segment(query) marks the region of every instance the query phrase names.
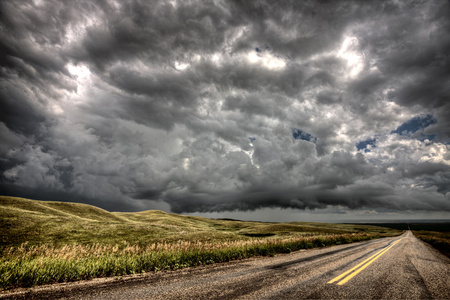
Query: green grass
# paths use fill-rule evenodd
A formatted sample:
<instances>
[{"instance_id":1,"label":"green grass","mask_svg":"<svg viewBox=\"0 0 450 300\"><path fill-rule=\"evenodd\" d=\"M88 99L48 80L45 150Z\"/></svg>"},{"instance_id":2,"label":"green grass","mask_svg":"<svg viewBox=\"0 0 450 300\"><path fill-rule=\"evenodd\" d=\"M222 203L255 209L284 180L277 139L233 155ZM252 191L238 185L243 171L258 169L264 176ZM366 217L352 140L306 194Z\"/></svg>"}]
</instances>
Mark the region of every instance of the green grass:
<instances>
[{"instance_id":1,"label":"green grass","mask_svg":"<svg viewBox=\"0 0 450 300\"><path fill-rule=\"evenodd\" d=\"M347 243L400 234L399 230L367 225L335 224L293 222L289 223L270 223L229 220L218 220L166 213L161 211L148 211L133 213L113 213L88 205L72 203L40 201L18 198L0 196L0 287L5 290L17 287L26 287L43 284L139 273L153 271L178 269L234 260L257 256L272 256L278 253L287 253L298 250Z\"/></svg>"}]
</instances>

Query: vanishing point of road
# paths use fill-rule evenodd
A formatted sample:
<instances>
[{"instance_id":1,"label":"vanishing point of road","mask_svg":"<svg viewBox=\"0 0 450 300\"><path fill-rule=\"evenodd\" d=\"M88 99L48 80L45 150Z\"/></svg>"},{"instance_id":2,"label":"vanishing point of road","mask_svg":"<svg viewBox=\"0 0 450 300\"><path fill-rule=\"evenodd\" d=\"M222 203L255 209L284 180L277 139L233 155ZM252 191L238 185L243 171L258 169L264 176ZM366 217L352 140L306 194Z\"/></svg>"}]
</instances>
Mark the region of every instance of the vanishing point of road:
<instances>
[{"instance_id":1,"label":"vanishing point of road","mask_svg":"<svg viewBox=\"0 0 450 300\"><path fill-rule=\"evenodd\" d=\"M15 295L16 298L37 299L49 298L56 299L232 299L450 299L450 259L441 254L430 246L415 238L411 232L407 232L400 236L349 244L277 255L273 257L255 258L223 264L219 264L170 272L163 272L127 278L119 281L115 280L93 282L84 284L70 284L57 287L45 288L32 293Z\"/></svg>"}]
</instances>

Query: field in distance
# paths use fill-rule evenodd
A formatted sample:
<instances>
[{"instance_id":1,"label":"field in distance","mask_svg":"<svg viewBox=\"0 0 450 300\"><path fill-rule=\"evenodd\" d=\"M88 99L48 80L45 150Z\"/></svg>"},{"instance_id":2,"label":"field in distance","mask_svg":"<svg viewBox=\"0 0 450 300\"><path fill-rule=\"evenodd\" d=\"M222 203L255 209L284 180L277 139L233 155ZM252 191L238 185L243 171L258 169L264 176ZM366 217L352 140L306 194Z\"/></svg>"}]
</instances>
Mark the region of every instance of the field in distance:
<instances>
[{"instance_id":1,"label":"field in distance","mask_svg":"<svg viewBox=\"0 0 450 300\"><path fill-rule=\"evenodd\" d=\"M354 224L337 224L302 222L276 223L253 222L211 219L167 213L153 210L133 213L109 212L93 206L75 203L41 201L12 197L0 196L0 288L4 290L17 287L26 287L42 284L89 279L98 277L117 276L153 271L191 267L261 255L272 255L310 248L347 243L400 234L401 230L377 226Z\"/></svg>"},{"instance_id":2,"label":"field in distance","mask_svg":"<svg viewBox=\"0 0 450 300\"><path fill-rule=\"evenodd\" d=\"M113 245L125 243L136 245L147 245L153 243L170 243L182 241L197 242L244 241L258 239L268 239L318 235L363 233L370 234L394 234L400 232L394 229L368 225L350 224L311 223L303 222L275 223L251 222L232 220L209 219L201 217L186 216L154 210L133 213L109 212L99 208L85 204L62 202L40 201L21 198L0 196L0 226L2 230L0 238L0 247L20 245L25 242L29 245L49 244L59 246L70 244L98 244Z\"/></svg>"}]
</instances>

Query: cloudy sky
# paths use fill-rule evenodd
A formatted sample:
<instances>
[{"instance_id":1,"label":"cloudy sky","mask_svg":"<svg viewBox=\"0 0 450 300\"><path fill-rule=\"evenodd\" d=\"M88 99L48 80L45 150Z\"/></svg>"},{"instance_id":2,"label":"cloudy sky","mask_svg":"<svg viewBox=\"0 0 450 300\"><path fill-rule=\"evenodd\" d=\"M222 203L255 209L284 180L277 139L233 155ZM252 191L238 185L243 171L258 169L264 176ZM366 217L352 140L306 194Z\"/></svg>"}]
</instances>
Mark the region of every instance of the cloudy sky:
<instances>
[{"instance_id":1,"label":"cloudy sky","mask_svg":"<svg viewBox=\"0 0 450 300\"><path fill-rule=\"evenodd\" d=\"M113 211L133 211L156 209L186 214L271 221L310 220L326 221L335 220L401 218L449 218L450 207L450 1L443 1L161 1L25 1L1 0L0 5L0 56L1 67L0 104L0 194L40 199L88 203Z\"/></svg>"}]
</instances>

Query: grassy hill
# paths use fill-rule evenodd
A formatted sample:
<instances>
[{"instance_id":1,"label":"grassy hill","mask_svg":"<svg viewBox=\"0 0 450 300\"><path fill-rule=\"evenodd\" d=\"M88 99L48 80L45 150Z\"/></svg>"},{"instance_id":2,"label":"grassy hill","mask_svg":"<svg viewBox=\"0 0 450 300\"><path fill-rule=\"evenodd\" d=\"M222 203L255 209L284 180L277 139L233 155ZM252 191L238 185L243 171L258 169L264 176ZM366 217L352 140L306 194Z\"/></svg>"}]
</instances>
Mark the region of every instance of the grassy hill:
<instances>
[{"instance_id":1,"label":"grassy hill","mask_svg":"<svg viewBox=\"0 0 450 300\"><path fill-rule=\"evenodd\" d=\"M193 267L209 264L251 257L272 255L304 249L347 243L400 234L400 230L368 225L309 223L296 222L280 223L251 222L232 220L219 220L173 214L154 210L132 213L109 212L89 205L73 203L40 201L11 197L0 196L0 290L51 283L83 280L99 277L118 276L145 272Z\"/></svg>"},{"instance_id":2,"label":"grassy hill","mask_svg":"<svg viewBox=\"0 0 450 300\"><path fill-rule=\"evenodd\" d=\"M19 245L26 242L30 245L49 244L57 245L98 243L111 245L121 243L137 244L142 245L157 242L163 240L168 243L182 240L187 241L226 241L249 240L253 238L282 238L326 234L365 233L393 233L397 230L374 226L360 225L290 222L292 223L274 223L250 222L231 220L220 220L166 213L162 211L152 210L133 213L109 212L93 206L84 204L63 202L40 201L14 197L0 196L0 247Z\"/></svg>"}]
</instances>

